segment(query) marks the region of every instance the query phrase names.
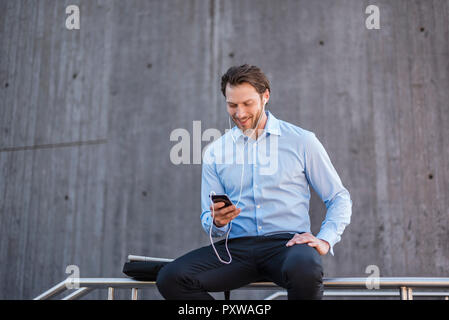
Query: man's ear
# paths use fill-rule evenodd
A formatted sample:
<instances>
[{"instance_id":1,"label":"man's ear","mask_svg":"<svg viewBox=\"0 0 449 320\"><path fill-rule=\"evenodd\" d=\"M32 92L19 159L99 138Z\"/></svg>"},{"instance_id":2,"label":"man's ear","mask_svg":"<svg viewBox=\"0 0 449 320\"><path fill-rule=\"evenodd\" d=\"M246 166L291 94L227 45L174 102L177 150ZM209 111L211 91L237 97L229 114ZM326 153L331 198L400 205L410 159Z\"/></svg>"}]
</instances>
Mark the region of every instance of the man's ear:
<instances>
[{"instance_id":1,"label":"man's ear","mask_svg":"<svg viewBox=\"0 0 449 320\"><path fill-rule=\"evenodd\" d=\"M269 91L267 88L266 90L263 94L263 102L264 104L268 102L270 95Z\"/></svg>"}]
</instances>

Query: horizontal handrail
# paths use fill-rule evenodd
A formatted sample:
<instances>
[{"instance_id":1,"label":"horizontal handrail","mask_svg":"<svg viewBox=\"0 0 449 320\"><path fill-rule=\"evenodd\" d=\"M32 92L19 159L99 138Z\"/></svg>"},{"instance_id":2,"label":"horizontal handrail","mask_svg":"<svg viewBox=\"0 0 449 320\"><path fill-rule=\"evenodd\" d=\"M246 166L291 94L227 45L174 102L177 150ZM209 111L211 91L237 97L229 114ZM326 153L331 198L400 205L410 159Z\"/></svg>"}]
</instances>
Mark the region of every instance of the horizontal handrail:
<instances>
[{"instance_id":1,"label":"horizontal handrail","mask_svg":"<svg viewBox=\"0 0 449 320\"><path fill-rule=\"evenodd\" d=\"M384 290L365 290L361 291L339 290L325 290L323 296L334 297L398 297L402 294L397 290L392 290L388 291ZM414 297L444 297L447 301L449 297L449 291L414 291L413 294ZM279 297L289 296L288 295L287 291L278 291L268 296L263 300L273 300Z\"/></svg>"},{"instance_id":2,"label":"horizontal handrail","mask_svg":"<svg viewBox=\"0 0 449 320\"><path fill-rule=\"evenodd\" d=\"M422 287L435 288L449 288L449 278L409 277L381 277L374 279L380 288L394 288L398 289ZM89 288L93 289L110 288L146 288L154 286L157 282L153 281L140 281L129 278L78 278L77 283L79 288ZM353 276L348 278L323 278L323 284L325 288L367 288L367 278L363 277L357 278ZM37 300L48 299L68 289L69 285L73 286L73 278L68 278L35 298ZM248 289L267 289L279 287L278 285L272 282L254 282L241 288ZM373 277L368 279L373 282Z\"/></svg>"},{"instance_id":3,"label":"horizontal handrail","mask_svg":"<svg viewBox=\"0 0 449 320\"><path fill-rule=\"evenodd\" d=\"M403 299L412 299L413 295L432 296L432 293L418 292L413 293L412 288L449 288L449 277L381 277L377 278L369 277L339 277L337 278L323 278L323 284L325 288L335 288L344 289L355 288L368 289L369 285L378 285L378 288L400 289L397 293L392 293L393 297L398 295ZM128 288L132 289L132 299L137 299L137 288L147 288L155 285L156 281L140 281L129 278L78 278L77 281L77 290L64 298L66 300L77 299L87 294L95 289L108 288L108 298L113 299L114 288ZM68 278L33 299L38 300L49 299L57 295L70 288L73 288L73 278ZM385 296L391 293L379 290L366 290L361 293L353 292L345 290L346 292L341 291L342 295L348 296L353 294L359 296ZM135 261L170 262L175 259L151 257L135 255L128 255L128 261ZM250 289L269 289L279 287L278 285L272 282L255 282L241 288ZM338 295L335 290L326 290L324 295ZM436 292L434 296L447 296L446 293L438 294ZM275 294L283 294L281 291Z\"/></svg>"},{"instance_id":4,"label":"horizontal handrail","mask_svg":"<svg viewBox=\"0 0 449 320\"><path fill-rule=\"evenodd\" d=\"M399 288L404 286L407 287L442 287L440 288L449 287L449 278L436 278L414 277L381 277L377 278L355 277L350 277L346 278L342 277L343 278L323 278L323 285L326 287L350 288L355 287L361 287L366 288L368 284L373 283L373 279L381 287ZM264 287L277 287L277 285L271 282L254 282L247 286L258 288Z\"/></svg>"},{"instance_id":5,"label":"horizontal handrail","mask_svg":"<svg viewBox=\"0 0 449 320\"><path fill-rule=\"evenodd\" d=\"M128 260L131 261L142 261L146 262L150 261L155 262L171 262L175 259L165 258L151 257L135 255L128 255Z\"/></svg>"}]
</instances>

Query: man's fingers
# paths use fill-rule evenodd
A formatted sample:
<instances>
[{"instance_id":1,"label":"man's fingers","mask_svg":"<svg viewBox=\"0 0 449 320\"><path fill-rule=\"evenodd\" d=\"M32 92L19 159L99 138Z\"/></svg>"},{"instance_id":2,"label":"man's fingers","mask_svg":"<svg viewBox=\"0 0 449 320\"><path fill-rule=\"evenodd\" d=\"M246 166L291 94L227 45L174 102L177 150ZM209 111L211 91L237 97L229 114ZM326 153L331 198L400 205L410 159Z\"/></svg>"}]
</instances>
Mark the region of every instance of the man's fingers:
<instances>
[{"instance_id":1,"label":"man's fingers","mask_svg":"<svg viewBox=\"0 0 449 320\"><path fill-rule=\"evenodd\" d=\"M220 224L225 225L235 218L241 211L240 207L236 209L227 213L223 215L224 214L219 215L216 219Z\"/></svg>"},{"instance_id":2,"label":"man's fingers","mask_svg":"<svg viewBox=\"0 0 449 320\"><path fill-rule=\"evenodd\" d=\"M231 215L241 211L241 208L234 207L234 208L230 210L227 212L226 211L226 215Z\"/></svg>"},{"instance_id":3,"label":"man's fingers","mask_svg":"<svg viewBox=\"0 0 449 320\"><path fill-rule=\"evenodd\" d=\"M307 243L307 245L316 249L320 255L323 255L327 253L327 251L321 247L320 248L321 242L321 241L309 233L305 233L301 234L295 234L295 236L290 240L286 243L287 248L296 244L303 244Z\"/></svg>"},{"instance_id":4,"label":"man's fingers","mask_svg":"<svg viewBox=\"0 0 449 320\"><path fill-rule=\"evenodd\" d=\"M232 206L228 206L228 207L216 210L215 209L215 213L219 214L220 215L224 216L229 214L237 209L233 204Z\"/></svg>"},{"instance_id":5,"label":"man's fingers","mask_svg":"<svg viewBox=\"0 0 449 320\"><path fill-rule=\"evenodd\" d=\"M315 237L309 233L304 233L302 234L295 234L295 235L292 239L287 242L286 246L291 246L295 244L302 244L306 243L315 242Z\"/></svg>"},{"instance_id":6,"label":"man's fingers","mask_svg":"<svg viewBox=\"0 0 449 320\"><path fill-rule=\"evenodd\" d=\"M294 242L298 244L313 242L315 241L315 239L307 237L305 237L303 238L298 239Z\"/></svg>"},{"instance_id":7,"label":"man's fingers","mask_svg":"<svg viewBox=\"0 0 449 320\"><path fill-rule=\"evenodd\" d=\"M236 209L226 213L224 216L224 217L228 219L232 219L236 217L241 211L241 208L236 208Z\"/></svg>"},{"instance_id":8,"label":"man's fingers","mask_svg":"<svg viewBox=\"0 0 449 320\"><path fill-rule=\"evenodd\" d=\"M233 205L227 207L223 207L225 206L225 203L223 202L216 202L212 208L212 204L210 207L211 212L213 209L214 211L219 213L220 214L224 214L230 211L235 209L235 206Z\"/></svg>"},{"instance_id":9,"label":"man's fingers","mask_svg":"<svg viewBox=\"0 0 449 320\"><path fill-rule=\"evenodd\" d=\"M224 207L225 203L226 202L219 201L221 202L217 202L212 205L210 205L210 210L215 209L213 210L217 210L223 207Z\"/></svg>"},{"instance_id":10,"label":"man's fingers","mask_svg":"<svg viewBox=\"0 0 449 320\"><path fill-rule=\"evenodd\" d=\"M219 218L221 220L231 220L235 218L241 212L241 208L237 208L234 206L229 206L231 207L224 208L220 210L215 210L215 217ZM212 211L211 214L212 216Z\"/></svg>"},{"instance_id":11,"label":"man's fingers","mask_svg":"<svg viewBox=\"0 0 449 320\"><path fill-rule=\"evenodd\" d=\"M301 240L296 239L294 240L290 240L287 244L287 246L290 246L296 244L301 244L308 243L314 240L306 239L299 239Z\"/></svg>"}]
</instances>

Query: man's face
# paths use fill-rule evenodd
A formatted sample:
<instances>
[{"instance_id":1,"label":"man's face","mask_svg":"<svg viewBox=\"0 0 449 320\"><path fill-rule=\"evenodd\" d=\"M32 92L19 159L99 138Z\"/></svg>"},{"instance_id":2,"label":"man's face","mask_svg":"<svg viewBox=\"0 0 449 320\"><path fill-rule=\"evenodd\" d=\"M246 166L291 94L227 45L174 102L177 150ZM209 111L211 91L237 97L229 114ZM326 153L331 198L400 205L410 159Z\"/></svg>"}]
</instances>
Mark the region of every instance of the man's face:
<instances>
[{"instance_id":1,"label":"man's face","mask_svg":"<svg viewBox=\"0 0 449 320\"><path fill-rule=\"evenodd\" d=\"M226 94L227 110L234 123L244 132L249 129L254 129L261 113L263 104L262 103L261 96L251 84L247 83L243 83L236 86L232 86L228 83L226 87ZM269 94L268 89L263 95L268 100Z\"/></svg>"}]
</instances>

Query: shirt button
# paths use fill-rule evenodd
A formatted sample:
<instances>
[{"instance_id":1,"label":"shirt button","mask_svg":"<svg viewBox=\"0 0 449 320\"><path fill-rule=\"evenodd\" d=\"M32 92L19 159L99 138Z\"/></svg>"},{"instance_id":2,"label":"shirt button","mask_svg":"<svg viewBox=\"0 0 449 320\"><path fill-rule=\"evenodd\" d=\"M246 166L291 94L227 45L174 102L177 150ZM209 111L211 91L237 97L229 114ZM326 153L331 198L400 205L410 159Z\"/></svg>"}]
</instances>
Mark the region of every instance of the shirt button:
<instances>
[{"instance_id":1,"label":"shirt button","mask_svg":"<svg viewBox=\"0 0 449 320\"><path fill-rule=\"evenodd\" d=\"M257 208L260 208L260 205L257 205Z\"/></svg>"},{"instance_id":2,"label":"shirt button","mask_svg":"<svg viewBox=\"0 0 449 320\"><path fill-rule=\"evenodd\" d=\"M258 229L261 230L263 228L260 226L258 226Z\"/></svg>"}]
</instances>

